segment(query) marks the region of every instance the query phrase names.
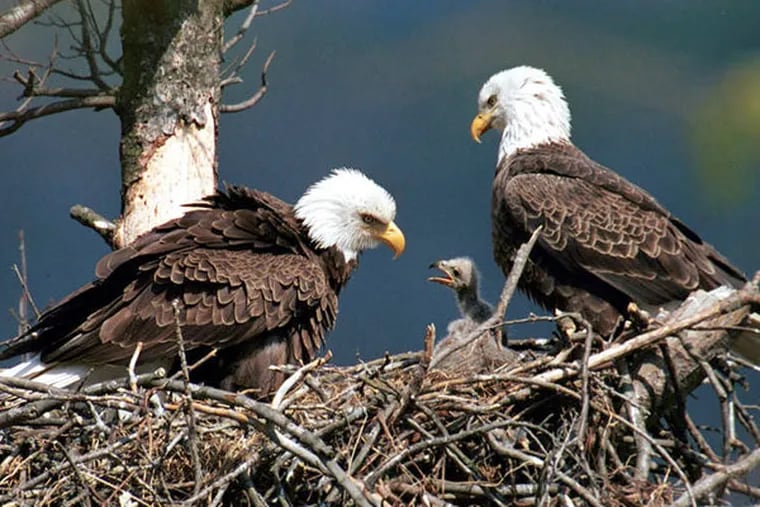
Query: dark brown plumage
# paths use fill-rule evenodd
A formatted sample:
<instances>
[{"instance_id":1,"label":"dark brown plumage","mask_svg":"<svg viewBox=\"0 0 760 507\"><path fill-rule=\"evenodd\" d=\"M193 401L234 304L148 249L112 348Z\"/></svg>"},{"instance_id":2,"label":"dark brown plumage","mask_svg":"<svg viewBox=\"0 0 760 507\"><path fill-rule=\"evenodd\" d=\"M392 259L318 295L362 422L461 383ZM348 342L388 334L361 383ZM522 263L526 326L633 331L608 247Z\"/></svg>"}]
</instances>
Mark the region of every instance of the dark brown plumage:
<instances>
[{"instance_id":1,"label":"dark brown plumage","mask_svg":"<svg viewBox=\"0 0 760 507\"><path fill-rule=\"evenodd\" d=\"M215 357L194 373L194 379L229 389L253 388L265 395L282 382L282 374L269 370L269 366L310 360L324 342L325 332L333 328L338 308L338 295L356 265L355 257L347 261L338 246L321 248L314 243L304 223L296 215L292 206L267 193L239 187L231 187L181 217L155 228L131 245L107 255L96 266L97 279L71 295L43 314L36 325L26 334L7 343L0 350L0 359L34 351L44 364L82 363L91 365L126 364L140 340L144 345L140 358L141 362L174 361L177 355L176 322L181 326L182 335L191 360L200 358L214 348L219 349ZM355 219L366 228L397 230L390 217L373 216L372 225L365 225L367 210ZM380 195L389 215L395 215L395 206L386 191L358 173L370 185L370 193ZM348 175L354 185L358 176L345 170L333 179ZM179 302L176 317L173 303Z\"/></svg>"},{"instance_id":2,"label":"dark brown plumage","mask_svg":"<svg viewBox=\"0 0 760 507\"><path fill-rule=\"evenodd\" d=\"M721 255L662 207L646 192L591 159L569 143L552 143L521 150L503 160L499 166L493 183L492 208L494 257L506 274L511 268L516 249L527 240L538 225L543 225L544 229L532 253L519 285L535 301L547 308L581 313L599 333L608 335L615 329L630 302L653 308L684 299L697 288L709 290L721 285L740 286L745 282L743 275Z\"/></svg>"},{"instance_id":3,"label":"dark brown plumage","mask_svg":"<svg viewBox=\"0 0 760 507\"><path fill-rule=\"evenodd\" d=\"M532 299L546 308L579 313L601 334L608 335L616 330L631 301L649 310L680 303L695 289L710 290L722 285L741 287L746 280L743 274L711 246L672 215L645 191L585 155L570 142L570 113L561 90L545 72L531 67L518 67L495 74L483 86L479 95L479 113L472 122L471 129L474 139L491 127L502 131L498 162L492 190L492 236L495 259L506 275L510 270L517 249L540 224L544 227L518 285Z\"/></svg>"}]
</instances>

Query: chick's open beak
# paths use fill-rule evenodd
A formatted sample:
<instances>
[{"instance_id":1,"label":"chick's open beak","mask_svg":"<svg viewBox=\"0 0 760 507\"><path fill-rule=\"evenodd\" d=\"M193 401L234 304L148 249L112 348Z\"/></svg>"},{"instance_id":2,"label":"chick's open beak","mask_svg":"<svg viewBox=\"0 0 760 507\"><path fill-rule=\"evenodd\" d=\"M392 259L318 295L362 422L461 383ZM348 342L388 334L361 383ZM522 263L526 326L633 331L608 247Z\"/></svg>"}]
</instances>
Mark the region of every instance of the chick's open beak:
<instances>
[{"instance_id":1,"label":"chick's open beak","mask_svg":"<svg viewBox=\"0 0 760 507\"><path fill-rule=\"evenodd\" d=\"M481 142L480 137L483 133L491 128L492 112L478 113L472 121L470 130L472 137L475 142L479 143Z\"/></svg>"},{"instance_id":2,"label":"chick's open beak","mask_svg":"<svg viewBox=\"0 0 760 507\"><path fill-rule=\"evenodd\" d=\"M394 222L391 221L383 232L376 237L386 244L394 253L394 259L401 255L405 248L405 238L403 233Z\"/></svg>"},{"instance_id":3,"label":"chick's open beak","mask_svg":"<svg viewBox=\"0 0 760 507\"><path fill-rule=\"evenodd\" d=\"M453 284L453 279L449 273L445 268L441 261L436 261L429 266L430 269L436 268L443 272L444 276L432 276L428 278L428 281L438 283L448 287L451 287Z\"/></svg>"}]
</instances>

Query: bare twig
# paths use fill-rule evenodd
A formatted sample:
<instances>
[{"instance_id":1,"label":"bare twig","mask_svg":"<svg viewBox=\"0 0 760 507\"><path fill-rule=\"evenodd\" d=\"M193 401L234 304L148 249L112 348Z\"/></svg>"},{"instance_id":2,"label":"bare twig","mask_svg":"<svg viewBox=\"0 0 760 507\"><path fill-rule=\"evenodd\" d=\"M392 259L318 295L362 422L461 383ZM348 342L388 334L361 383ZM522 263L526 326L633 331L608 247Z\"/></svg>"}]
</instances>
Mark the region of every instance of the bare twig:
<instances>
[{"instance_id":1,"label":"bare twig","mask_svg":"<svg viewBox=\"0 0 760 507\"><path fill-rule=\"evenodd\" d=\"M622 394L625 400L626 408L631 424L639 430L633 434L634 439L637 451L636 458L636 479L646 481L649 475L651 466L652 447L649 440L642 436L647 433L646 428L646 415L637 402L637 398L634 385L632 381L627 362L624 357L615 362L620 376L620 385Z\"/></svg>"},{"instance_id":2,"label":"bare twig","mask_svg":"<svg viewBox=\"0 0 760 507\"><path fill-rule=\"evenodd\" d=\"M186 387L184 392L185 400L184 406L188 424L188 437L195 478L194 494L198 494L200 490L203 476L203 471L198 450L198 442L195 412L193 406L193 402L192 391L190 387L190 373L188 367L180 320L180 301L174 298L172 305L175 321L175 334L178 350L177 352L180 360L180 367L184 377Z\"/></svg>"},{"instance_id":3,"label":"bare twig","mask_svg":"<svg viewBox=\"0 0 760 507\"><path fill-rule=\"evenodd\" d=\"M18 111L0 113L0 137L6 136L14 132L23 126L26 122L46 116L76 109L91 108L99 109L104 108L113 108L116 104L115 96L109 95L102 95L100 96L95 96L64 100ZM10 125L4 126L8 121Z\"/></svg>"},{"instance_id":4,"label":"bare twig","mask_svg":"<svg viewBox=\"0 0 760 507\"><path fill-rule=\"evenodd\" d=\"M542 231L543 225L536 228L527 242L520 246L515 256L512 268L506 282L495 310L494 315L500 319L503 320L510 302L526 264L527 264L531 252Z\"/></svg>"},{"instance_id":5,"label":"bare twig","mask_svg":"<svg viewBox=\"0 0 760 507\"><path fill-rule=\"evenodd\" d=\"M577 432L580 445L585 446L586 431L589 413L589 399L590 395L589 388L589 374L588 361L591 354L591 348L593 337L593 333L590 326L586 325L585 330L586 336L584 346L584 353L581 365L582 395L582 405L578 420L578 428Z\"/></svg>"},{"instance_id":6,"label":"bare twig","mask_svg":"<svg viewBox=\"0 0 760 507\"><path fill-rule=\"evenodd\" d=\"M248 14L239 28L237 33L229 40L223 44L222 52L225 53L237 44L244 36L247 31L250 27L255 16L258 10L259 3L257 1L252 4Z\"/></svg>"},{"instance_id":7,"label":"bare twig","mask_svg":"<svg viewBox=\"0 0 760 507\"><path fill-rule=\"evenodd\" d=\"M263 98L267 91L267 73L270 65L276 53L275 51L272 51L266 60L263 67L261 75L261 85L258 91L247 100L234 104L224 104L220 105L220 111L223 113L239 112L251 108Z\"/></svg>"},{"instance_id":8,"label":"bare twig","mask_svg":"<svg viewBox=\"0 0 760 507\"><path fill-rule=\"evenodd\" d=\"M39 317L40 312L31 295L30 289L27 284L27 279L24 272L19 271L18 266L14 265L13 268L18 280L21 285L24 297L26 297L31 305L36 317Z\"/></svg>"}]
</instances>

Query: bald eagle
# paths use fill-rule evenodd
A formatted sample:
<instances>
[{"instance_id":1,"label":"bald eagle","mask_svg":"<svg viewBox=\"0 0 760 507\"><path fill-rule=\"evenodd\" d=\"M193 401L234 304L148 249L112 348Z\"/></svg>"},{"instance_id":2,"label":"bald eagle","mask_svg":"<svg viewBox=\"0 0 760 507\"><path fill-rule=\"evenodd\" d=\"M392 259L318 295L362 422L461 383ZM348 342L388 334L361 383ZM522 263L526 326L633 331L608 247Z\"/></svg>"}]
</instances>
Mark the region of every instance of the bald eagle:
<instances>
[{"instance_id":1,"label":"bald eagle","mask_svg":"<svg viewBox=\"0 0 760 507\"><path fill-rule=\"evenodd\" d=\"M396 206L391 194L360 172L346 167L311 185L294 207L265 192L234 186L209 198L183 216L156 227L129 246L108 254L97 263L97 278L46 311L29 331L0 346L0 360L30 352L37 356L2 372L60 386L123 375L139 341L143 343L139 357L144 369L171 366L177 355L176 325L178 321L189 356L197 359L216 348L216 357L195 372L195 380L231 390L249 388L266 395L280 384L283 376L267 367L310 360L324 342L324 334L334 326L338 309L338 294L356 267L359 253L385 242L397 256L404 250L405 238L394 222Z\"/></svg>"},{"instance_id":2,"label":"bald eagle","mask_svg":"<svg viewBox=\"0 0 760 507\"><path fill-rule=\"evenodd\" d=\"M467 257L457 257L452 259L436 261L429 266L440 270L444 276L432 276L427 280L449 287L455 292L459 308L463 318L469 319L478 324L487 321L492 315L494 310L490 304L481 299L479 291L479 274L473 260Z\"/></svg>"},{"instance_id":3,"label":"bald eagle","mask_svg":"<svg viewBox=\"0 0 760 507\"><path fill-rule=\"evenodd\" d=\"M612 335L622 321L629 303L634 302L644 309L653 310L680 302L697 289L710 290L720 286L741 287L746 283L746 277L722 255L674 216L645 191L584 154L570 141L570 112L562 90L543 69L521 66L494 74L481 88L478 98L478 113L471 123L471 133L475 142L488 129L502 131L492 192L492 239L494 258L506 275L510 271L516 250L540 224L544 228L518 285L529 297L545 308L579 313L602 335ZM734 348L755 362L760 362L760 335L749 333L734 341Z\"/></svg>"}]
</instances>

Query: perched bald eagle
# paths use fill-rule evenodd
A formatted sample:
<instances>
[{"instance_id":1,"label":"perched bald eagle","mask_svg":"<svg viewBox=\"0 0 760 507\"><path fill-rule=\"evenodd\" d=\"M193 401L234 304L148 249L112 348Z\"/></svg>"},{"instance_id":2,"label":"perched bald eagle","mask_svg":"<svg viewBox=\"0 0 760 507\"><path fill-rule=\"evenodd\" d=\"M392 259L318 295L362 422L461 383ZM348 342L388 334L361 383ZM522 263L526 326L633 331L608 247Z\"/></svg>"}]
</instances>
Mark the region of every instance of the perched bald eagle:
<instances>
[{"instance_id":1,"label":"perched bald eagle","mask_svg":"<svg viewBox=\"0 0 760 507\"><path fill-rule=\"evenodd\" d=\"M125 367L139 342L144 343L139 357L144 369L174 364L177 356L176 321L180 324L185 346L192 358L199 358L216 347L217 355L196 372L195 380L229 389L252 388L266 395L280 384L283 376L267 367L309 360L324 342L324 334L333 327L338 309L338 295L357 265L359 253L385 242L397 256L404 250L405 238L394 222L396 206L391 194L356 169L339 169L307 190L294 207L267 193L235 186L208 199L197 208L148 232L131 245L104 256L96 267L97 278L45 312L30 331L0 346L0 360L30 352L37 356L1 373L59 385L125 375ZM175 300L179 303L176 317L173 304Z\"/></svg>"},{"instance_id":2,"label":"perched bald eagle","mask_svg":"<svg viewBox=\"0 0 760 507\"><path fill-rule=\"evenodd\" d=\"M492 128L502 132L492 192L492 239L495 259L506 275L510 270L516 250L540 224L544 228L518 285L528 296L545 308L580 313L600 334L609 335L618 329L630 301L649 311L680 302L697 289L710 290L719 286L742 287L746 277L722 255L676 218L645 191L585 155L570 141L570 112L562 91L544 70L522 66L496 73L481 88L478 99L478 112L471 125L472 137L479 142L482 133ZM749 333L734 342L734 348L755 362L760 362L760 335Z\"/></svg>"},{"instance_id":3,"label":"perched bald eagle","mask_svg":"<svg viewBox=\"0 0 760 507\"><path fill-rule=\"evenodd\" d=\"M433 276L428 278L429 281L441 284L452 289L456 295L458 305L463 318L469 319L478 324L487 321L492 315L494 310L490 304L481 299L479 291L479 274L473 260L467 257L459 257L450 259L436 261L429 266L440 270L444 276Z\"/></svg>"}]
</instances>

